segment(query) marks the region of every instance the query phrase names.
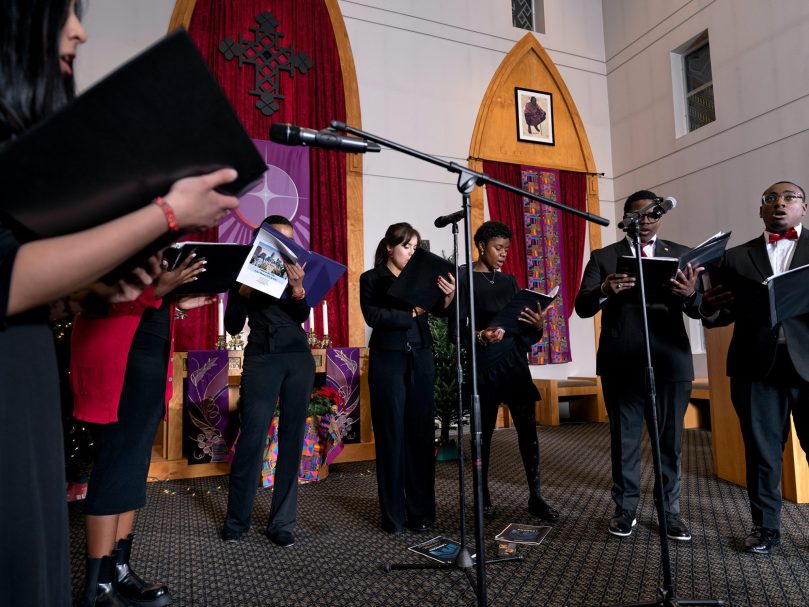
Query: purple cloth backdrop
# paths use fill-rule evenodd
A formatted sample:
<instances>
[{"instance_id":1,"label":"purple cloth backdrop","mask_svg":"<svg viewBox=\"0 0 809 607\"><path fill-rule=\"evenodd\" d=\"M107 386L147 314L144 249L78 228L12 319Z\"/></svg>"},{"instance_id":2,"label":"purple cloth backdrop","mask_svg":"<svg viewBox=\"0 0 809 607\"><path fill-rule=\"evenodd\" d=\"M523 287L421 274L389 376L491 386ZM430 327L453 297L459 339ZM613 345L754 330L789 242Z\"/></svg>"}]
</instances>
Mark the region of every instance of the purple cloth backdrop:
<instances>
[{"instance_id":1,"label":"purple cloth backdrop","mask_svg":"<svg viewBox=\"0 0 809 607\"><path fill-rule=\"evenodd\" d=\"M327 356L326 379L326 386L337 390L343 398L344 403L342 412L337 417L337 423L345 425L343 443L360 443L360 348L330 348L325 351Z\"/></svg>"},{"instance_id":2,"label":"purple cloth backdrop","mask_svg":"<svg viewBox=\"0 0 809 607\"><path fill-rule=\"evenodd\" d=\"M226 438L228 434L228 352L215 351L188 351L187 367L188 373L185 406L187 422L184 426L184 434L186 441L186 451L189 464L226 462L229 448Z\"/></svg>"}]
</instances>

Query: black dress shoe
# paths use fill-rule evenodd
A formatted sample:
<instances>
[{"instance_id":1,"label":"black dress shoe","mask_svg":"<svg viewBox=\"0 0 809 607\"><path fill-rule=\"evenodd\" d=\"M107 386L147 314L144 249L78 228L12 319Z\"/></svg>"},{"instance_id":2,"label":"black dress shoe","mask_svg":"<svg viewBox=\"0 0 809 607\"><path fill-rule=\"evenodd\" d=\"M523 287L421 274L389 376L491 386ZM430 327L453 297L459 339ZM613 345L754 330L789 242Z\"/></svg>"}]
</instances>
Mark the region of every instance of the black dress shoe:
<instances>
[{"instance_id":1,"label":"black dress shoe","mask_svg":"<svg viewBox=\"0 0 809 607\"><path fill-rule=\"evenodd\" d=\"M615 516L610 521L608 528L608 532L613 535L620 537L628 537L632 532L633 528L638 524L634 513L627 510L616 510Z\"/></svg>"},{"instance_id":2,"label":"black dress shoe","mask_svg":"<svg viewBox=\"0 0 809 607\"><path fill-rule=\"evenodd\" d=\"M279 546L285 548L293 546L295 542L294 536L290 531L276 530L267 530L266 535L270 541Z\"/></svg>"},{"instance_id":3,"label":"black dress shoe","mask_svg":"<svg viewBox=\"0 0 809 607\"><path fill-rule=\"evenodd\" d=\"M667 537L672 540L685 541L691 540L691 535L687 526L679 514L666 513L666 519Z\"/></svg>"},{"instance_id":4,"label":"black dress shoe","mask_svg":"<svg viewBox=\"0 0 809 607\"><path fill-rule=\"evenodd\" d=\"M781 545L781 540L780 531L777 529L755 526L745 540L745 552L757 554L769 554L773 548Z\"/></svg>"},{"instance_id":5,"label":"black dress shoe","mask_svg":"<svg viewBox=\"0 0 809 607\"><path fill-rule=\"evenodd\" d=\"M173 602L166 584L145 582L131 567L130 562L131 550L134 537L131 533L127 538L119 539L116 545L118 556L116 567L117 575L117 590L119 594L133 605L139 607L164 607Z\"/></svg>"},{"instance_id":6,"label":"black dress shoe","mask_svg":"<svg viewBox=\"0 0 809 607\"><path fill-rule=\"evenodd\" d=\"M414 521L412 522L408 521L405 526L411 531L417 533L422 533L430 531L432 525L432 521Z\"/></svg>"},{"instance_id":7,"label":"black dress shoe","mask_svg":"<svg viewBox=\"0 0 809 607\"><path fill-rule=\"evenodd\" d=\"M242 538L243 532L234 531L226 527L222 531L221 536L223 541L227 543L236 543Z\"/></svg>"},{"instance_id":8,"label":"black dress shoe","mask_svg":"<svg viewBox=\"0 0 809 607\"><path fill-rule=\"evenodd\" d=\"M531 514L540 518L548 522L558 522L560 515L559 511L549 505L543 500L534 501L530 500L529 501L528 509Z\"/></svg>"}]
</instances>

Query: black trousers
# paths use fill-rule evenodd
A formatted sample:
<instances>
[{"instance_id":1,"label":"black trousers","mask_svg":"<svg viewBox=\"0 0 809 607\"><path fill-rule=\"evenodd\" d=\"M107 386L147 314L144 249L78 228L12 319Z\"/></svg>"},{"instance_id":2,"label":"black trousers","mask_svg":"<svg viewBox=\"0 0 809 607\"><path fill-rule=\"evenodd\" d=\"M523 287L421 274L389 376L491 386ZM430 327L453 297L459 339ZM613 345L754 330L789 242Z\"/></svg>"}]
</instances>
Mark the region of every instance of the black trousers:
<instances>
[{"instance_id":1,"label":"black trousers","mask_svg":"<svg viewBox=\"0 0 809 607\"><path fill-rule=\"evenodd\" d=\"M406 520L413 524L433 521L435 516L435 467L434 361L431 349L419 349L406 352L372 350L369 359L369 380L372 420L375 439L378 490L382 528L393 533L403 528Z\"/></svg>"},{"instance_id":2,"label":"black trousers","mask_svg":"<svg viewBox=\"0 0 809 607\"><path fill-rule=\"evenodd\" d=\"M636 513L640 495L640 453L642 429L645 423L646 391L644 384L636 381L626 375L604 375L602 379L602 387L609 419L611 438L612 496L617 508ZM679 514L681 453L683 422L691 391L691 381L680 381L672 382L657 380L656 385L656 399L658 415L659 435L665 513ZM656 431L647 425L649 433Z\"/></svg>"},{"instance_id":3,"label":"black trousers","mask_svg":"<svg viewBox=\"0 0 809 607\"><path fill-rule=\"evenodd\" d=\"M783 451L790 427L790 412L794 421L797 435L803 450L809 452L809 383L802 379L796 372L785 347L779 345L773 370L767 378L758 380L741 377L731 377L731 398L740 422L745 448L746 473L747 487L753 524L774 529L780 529L780 514L782 502L780 487L782 471Z\"/></svg>"},{"instance_id":4,"label":"black trousers","mask_svg":"<svg viewBox=\"0 0 809 607\"><path fill-rule=\"evenodd\" d=\"M528 484L529 494L529 503L541 501L540 452L536 427L535 406L538 397L527 363L510 368L507 373L495 380L483 381L479 379L478 386L481 414L481 432L482 483L484 506L492 506L488 480L492 438L496 424L500 403L507 404L517 433L518 445Z\"/></svg>"},{"instance_id":5,"label":"black trousers","mask_svg":"<svg viewBox=\"0 0 809 607\"><path fill-rule=\"evenodd\" d=\"M265 445L276 404L280 397L280 415L278 425L278 453L274 480L272 501L267 532L292 531L295 525L297 506L298 473L310 398L315 376L315 363L310 351L245 355L240 390L240 432L231 469L227 514L224 526L226 530L242 533L249 529L252 509L258 487Z\"/></svg>"},{"instance_id":6,"label":"black trousers","mask_svg":"<svg viewBox=\"0 0 809 607\"><path fill-rule=\"evenodd\" d=\"M125 376L116 422L107 424L89 424L95 445L94 462L84 503L84 514L98 516L119 514L143 508L146 502L146 485L155 435L160 421L165 414L166 378L169 350L169 339L141 331L133 342L128 354Z\"/></svg>"}]
</instances>

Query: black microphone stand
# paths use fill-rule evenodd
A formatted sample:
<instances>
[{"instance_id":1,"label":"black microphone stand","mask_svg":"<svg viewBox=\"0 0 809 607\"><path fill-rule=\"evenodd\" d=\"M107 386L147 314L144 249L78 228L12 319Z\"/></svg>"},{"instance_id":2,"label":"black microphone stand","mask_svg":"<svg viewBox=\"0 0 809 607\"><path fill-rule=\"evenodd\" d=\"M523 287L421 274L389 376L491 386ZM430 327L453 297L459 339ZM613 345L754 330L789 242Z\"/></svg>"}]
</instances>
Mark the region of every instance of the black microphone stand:
<instances>
[{"instance_id":1,"label":"black microphone stand","mask_svg":"<svg viewBox=\"0 0 809 607\"><path fill-rule=\"evenodd\" d=\"M646 386L646 412L647 427L655 430L649 432L655 481L655 497L663 575L663 587L658 589L658 598L653 601L625 604L620 607L674 607L682 605L725 605L724 601L715 599L682 599L676 597L672 574L668 541L662 474L655 378L651 355L648 319L644 277L642 269L642 252L639 231L641 219L657 205L657 200L639 211L627 214L619 226L631 239L636 260L642 318L642 327L646 358L645 382Z\"/></svg>"},{"instance_id":2,"label":"black microphone stand","mask_svg":"<svg viewBox=\"0 0 809 607\"><path fill-rule=\"evenodd\" d=\"M609 225L609 220L536 195L502 182L492 179L483 173L473 171L467 167L440 159L349 126L342 122L332 121L329 125L336 130L352 134L438 166L458 175L457 188L462 196L462 206L466 240L465 244L467 287L467 307L469 314L468 338L470 344L475 344L474 301L470 195L476 186L491 185L543 203L547 205L582 217L591 222L604 226ZM471 573L472 561L465 546L465 528L463 498L463 479L461 475L461 544L455 563L449 565L415 564L386 565L385 571L404 569L448 569L459 568L465 573L476 594L478 605L483 607L487 605L486 569L483 510L480 405L477 387L477 376L475 347L470 347L470 394L471 446L473 465L473 482L476 561L476 585ZM458 276L457 227L454 227L456 276ZM456 341L459 373L460 369L460 331L456 329ZM488 561L490 563L522 561L522 556ZM463 474L463 453L461 449L459 467ZM459 419L459 436L462 436L462 419ZM458 296L456 296L456 314L459 310ZM459 375L459 405L461 383Z\"/></svg>"}]
</instances>

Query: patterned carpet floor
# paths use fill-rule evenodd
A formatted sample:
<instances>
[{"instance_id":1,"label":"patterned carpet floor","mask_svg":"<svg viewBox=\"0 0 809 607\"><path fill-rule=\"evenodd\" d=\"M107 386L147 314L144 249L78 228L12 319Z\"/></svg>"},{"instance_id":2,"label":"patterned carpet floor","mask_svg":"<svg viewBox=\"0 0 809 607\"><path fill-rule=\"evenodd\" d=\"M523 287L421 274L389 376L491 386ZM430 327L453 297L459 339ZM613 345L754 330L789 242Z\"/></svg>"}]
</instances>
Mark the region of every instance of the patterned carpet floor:
<instances>
[{"instance_id":1,"label":"patterned carpet floor","mask_svg":"<svg viewBox=\"0 0 809 607\"><path fill-rule=\"evenodd\" d=\"M227 501L227 477L150 483L147 506L138 515L132 565L146 579L160 579L169 585L176 606L235 607L268 606L413 606L476 605L476 599L465 576L459 571L383 571L386 563L419 563L425 560L406 548L437 534L458 538L458 481L456 461L436 464L437 519L431 536L405 532L393 537L379 530L374 462L333 465L326 481L301 487L295 546L285 549L274 546L263 535L271 498L270 490L259 490L251 530L238 544L224 544L219 538ZM495 606L599 606L653 600L661 579L659 544L651 494L652 470L647 441L643 450L643 493L636 532L623 540L607 534L606 527L613 508L609 493L609 434L606 424L569 424L538 428L542 453L543 491L547 501L562 511L562 517L540 546L518 546L525 562L487 566L489 604ZM809 507L785 502L782 517L783 547L769 557L744 554L738 549L751 524L745 489L717 479L713 474L709 432L688 429L684 436L682 513L690 525L693 541L669 543L678 598L721 598L731 605L809 606ZM514 430L506 429L495 432L491 478L492 495L498 507L498 519L487 522L485 533L488 558L496 557L495 535L510 522L538 524L527 511L527 493ZM70 506L74 589L83 582L84 535L81 503ZM471 485L467 482L467 521L471 521Z\"/></svg>"}]
</instances>

